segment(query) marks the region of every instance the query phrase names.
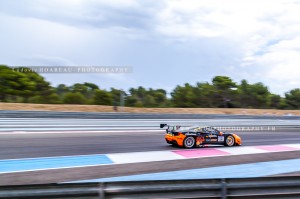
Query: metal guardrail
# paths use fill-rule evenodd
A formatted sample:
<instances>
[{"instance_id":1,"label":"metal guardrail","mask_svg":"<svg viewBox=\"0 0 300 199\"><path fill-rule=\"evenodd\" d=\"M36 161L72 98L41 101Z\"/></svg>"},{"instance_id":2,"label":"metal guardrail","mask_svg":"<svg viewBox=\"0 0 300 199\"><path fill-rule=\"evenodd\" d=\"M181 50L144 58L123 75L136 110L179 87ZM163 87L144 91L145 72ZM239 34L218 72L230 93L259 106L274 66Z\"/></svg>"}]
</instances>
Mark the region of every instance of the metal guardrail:
<instances>
[{"instance_id":1,"label":"metal guardrail","mask_svg":"<svg viewBox=\"0 0 300 199\"><path fill-rule=\"evenodd\" d=\"M154 181L115 182L95 183L76 183L56 184L34 185L10 186L0 186L0 199L5 198L9 199L14 198L26 199L31 198L40 198L38 199L53 198L59 199L68 198L73 198L77 199L82 198L90 199L131 198L136 198L140 199L147 198L217 198L227 199L232 198L241 198L245 199L252 198L258 199L263 198L300 198L300 177L292 177L273 177L255 178L219 179L191 180Z\"/></svg>"},{"instance_id":2,"label":"metal guardrail","mask_svg":"<svg viewBox=\"0 0 300 199\"><path fill-rule=\"evenodd\" d=\"M194 114L184 113L180 114L164 113L136 113L114 112L69 112L47 111L24 111L4 110L0 110L0 118L62 118L83 119L81 118L90 119L217 119L215 118L224 119L278 119L299 120L300 116L292 116L294 115L289 116L269 115L247 115L213 114Z\"/></svg>"}]
</instances>

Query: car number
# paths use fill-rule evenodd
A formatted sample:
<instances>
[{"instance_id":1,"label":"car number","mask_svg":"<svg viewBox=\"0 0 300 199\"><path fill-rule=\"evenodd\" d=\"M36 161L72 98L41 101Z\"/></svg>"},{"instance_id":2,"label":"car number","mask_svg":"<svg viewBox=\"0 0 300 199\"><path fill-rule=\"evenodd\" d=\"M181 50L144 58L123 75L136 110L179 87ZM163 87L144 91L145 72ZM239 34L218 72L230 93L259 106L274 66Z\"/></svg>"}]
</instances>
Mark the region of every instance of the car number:
<instances>
[{"instance_id":1,"label":"car number","mask_svg":"<svg viewBox=\"0 0 300 199\"><path fill-rule=\"evenodd\" d=\"M218 136L218 142L223 142L224 140L224 136Z\"/></svg>"}]
</instances>

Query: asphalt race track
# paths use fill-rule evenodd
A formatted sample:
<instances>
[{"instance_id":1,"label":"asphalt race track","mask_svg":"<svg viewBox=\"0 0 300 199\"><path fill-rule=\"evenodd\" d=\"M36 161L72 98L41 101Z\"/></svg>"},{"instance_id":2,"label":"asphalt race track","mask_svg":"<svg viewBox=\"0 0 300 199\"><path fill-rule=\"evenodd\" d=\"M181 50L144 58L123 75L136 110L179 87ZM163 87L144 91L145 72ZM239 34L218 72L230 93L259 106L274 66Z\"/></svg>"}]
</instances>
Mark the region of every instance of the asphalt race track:
<instances>
[{"instance_id":1,"label":"asphalt race track","mask_svg":"<svg viewBox=\"0 0 300 199\"><path fill-rule=\"evenodd\" d=\"M154 131L135 131L113 132L98 132L94 133L86 132L82 133L62 132L52 134L50 133L41 134L37 133L22 133L0 134L0 159L28 158L37 157L48 157L55 156L78 155L97 154L114 153L152 151L171 150L175 148L167 144L164 139L164 131ZM291 129L285 128L274 131L266 132L254 131L256 132L237 132L243 138L243 146L267 145L280 144L300 143L300 133L298 129Z\"/></svg>"},{"instance_id":2,"label":"asphalt race track","mask_svg":"<svg viewBox=\"0 0 300 199\"><path fill-rule=\"evenodd\" d=\"M158 128L160 123L191 125L201 124L211 126L220 126L229 128L228 132L235 132L243 139L243 147L267 145L300 144L300 123L298 119L282 118L270 119L272 118L258 119L253 117L240 119L236 118L227 119L222 116L222 118L198 119L92 119L50 118L4 118L0 119L0 160L47 157L70 156L101 154L126 153L181 150L186 150L181 148L168 145L164 139L164 131ZM50 170L0 174L0 184L28 184L51 182L61 182L118 176L128 174L138 174L205 167L219 166L266 161L286 160L300 157L300 151L295 151L281 152L266 154L254 154L230 156L226 157L205 157L201 159L173 160L154 162L119 165L106 165L90 167L71 168ZM210 149L217 149L221 146L211 146ZM297 176L300 172L292 172ZM254 126L257 129L250 129ZM240 127L235 129L230 127Z\"/></svg>"}]
</instances>

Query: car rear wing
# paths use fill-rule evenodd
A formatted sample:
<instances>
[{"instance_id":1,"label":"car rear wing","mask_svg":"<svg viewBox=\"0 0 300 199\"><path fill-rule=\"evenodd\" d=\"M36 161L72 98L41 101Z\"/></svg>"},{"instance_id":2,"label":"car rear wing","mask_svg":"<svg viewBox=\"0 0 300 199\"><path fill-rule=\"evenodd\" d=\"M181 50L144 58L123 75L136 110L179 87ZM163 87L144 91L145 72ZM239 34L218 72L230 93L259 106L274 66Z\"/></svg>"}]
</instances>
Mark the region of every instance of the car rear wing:
<instances>
[{"instance_id":1,"label":"car rear wing","mask_svg":"<svg viewBox=\"0 0 300 199\"><path fill-rule=\"evenodd\" d=\"M168 127L167 128L167 129L176 127L177 126L179 127L179 125L173 125L164 124L160 124L160 128Z\"/></svg>"},{"instance_id":2,"label":"car rear wing","mask_svg":"<svg viewBox=\"0 0 300 199\"><path fill-rule=\"evenodd\" d=\"M160 128L168 127L164 130L166 130L166 134L167 133L171 132L174 128L174 126L171 126L167 124L160 124Z\"/></svg>"},{"instance_id":3,"label":"car rear wing","mask_svg":"<svg viewBox=\"0 0 300 199\"><path fill-rule=\"evenodd\" d=\"M169 125L165 124L160 124L160 128L164 128L164 127Z\"/></svg>"},{"instance_id":4,"label":"car rear wing","mask_svg":"<svg viewBox=\"0 0 300 199\"><path fill-rule=\"evenodd\" d=\"M160 124L160 128L168 127L166 129L167 133L168 132L174 131L179 129L181 126L179 125L172 125L164 124Z\"/></svg>"}]
</instances>

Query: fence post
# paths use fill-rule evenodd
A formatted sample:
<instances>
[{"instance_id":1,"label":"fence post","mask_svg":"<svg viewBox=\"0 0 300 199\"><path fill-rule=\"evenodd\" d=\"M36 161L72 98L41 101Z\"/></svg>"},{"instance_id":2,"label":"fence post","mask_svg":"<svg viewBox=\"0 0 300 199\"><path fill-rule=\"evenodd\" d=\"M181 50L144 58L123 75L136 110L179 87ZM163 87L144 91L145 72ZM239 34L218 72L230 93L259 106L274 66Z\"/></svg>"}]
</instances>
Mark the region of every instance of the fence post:
<instances>
[{"instance_id":1,"label":"fence post","mask_svg":"<svg viewBox=\"0 0 300 199\"><path fill-rule=\"evenodd\" d=\"M225 179L221 179L221 198L223 199L227 199L227 184Z\"/></svg>"},{"instance_id":2,"label":"fence post","mask_svg":"<svg viewBox=\"0 0 300 199\"><path fill-rule=\"evenodd\" d=\"M105 186L104 182L100 182L99 185L99 199L105 199Z\"/></svg>"}]
</instances>

